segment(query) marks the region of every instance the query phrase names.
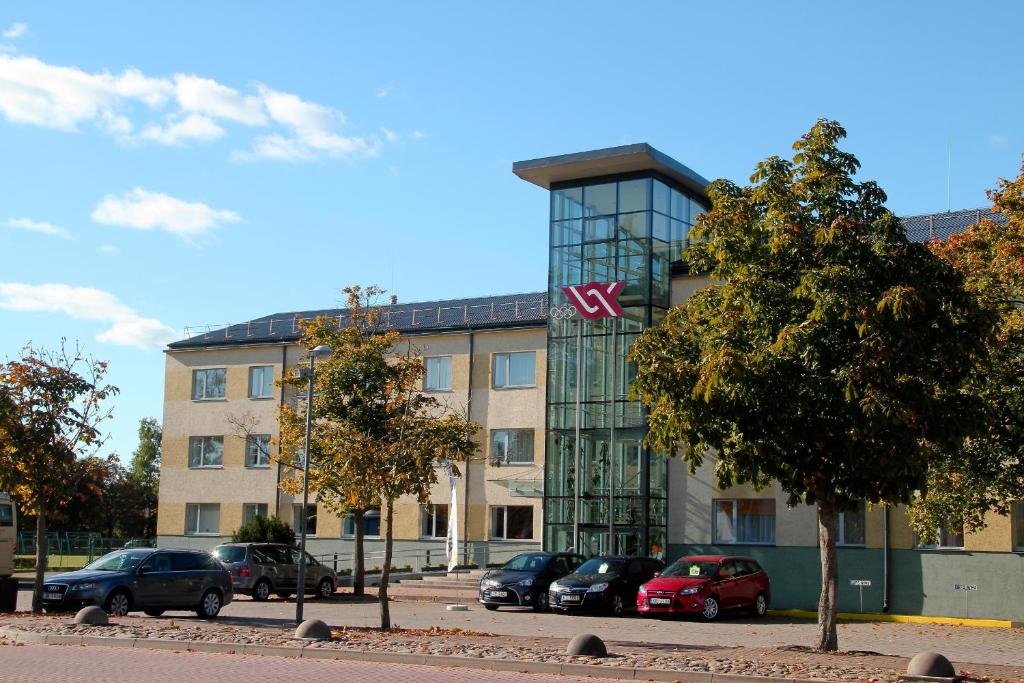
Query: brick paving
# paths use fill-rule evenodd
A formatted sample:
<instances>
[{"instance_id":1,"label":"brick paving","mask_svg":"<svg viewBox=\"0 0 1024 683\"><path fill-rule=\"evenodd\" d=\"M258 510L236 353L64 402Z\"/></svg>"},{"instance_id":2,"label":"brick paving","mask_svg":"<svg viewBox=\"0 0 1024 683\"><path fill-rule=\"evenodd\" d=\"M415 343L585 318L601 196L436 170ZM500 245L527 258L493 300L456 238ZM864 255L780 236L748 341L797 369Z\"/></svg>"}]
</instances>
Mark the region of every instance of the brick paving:
<instances>
[{"instance_id":1,"label":"brick paving","mask_svg":"<svg viewBox=\"0 0 1024 683\"><path fill-rule=\"evenodd\" d=\"M576 677L407 665L323 660L305 660L281 657L236 655L146 650L127 651L119 648L24 645L0 647L0 681L7 683L107 683L125 681L136 683L165 683L169 681L210 680L222 683L293 680L302 681L325 680L357 681L361 683L446 683L450 681L473 683L584 683L590 679Z\"/></svg>"}]
</instances>

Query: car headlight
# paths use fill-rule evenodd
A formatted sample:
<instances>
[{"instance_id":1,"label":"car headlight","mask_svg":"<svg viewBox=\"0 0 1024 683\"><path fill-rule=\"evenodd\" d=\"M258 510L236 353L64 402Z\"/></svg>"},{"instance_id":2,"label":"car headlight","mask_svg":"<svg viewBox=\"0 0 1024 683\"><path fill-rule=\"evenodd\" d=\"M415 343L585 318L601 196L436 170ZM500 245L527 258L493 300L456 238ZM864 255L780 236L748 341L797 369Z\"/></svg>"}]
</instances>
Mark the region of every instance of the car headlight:
<instances>
[{"instance_id":1,"label":"car headlight","mask_svg":"<svg viewBox=\"0 0 1024 683\"><path fill-rule=\"evenodd\" d=\"M83 583L76 584L70 587L70 591L81 592L95 590L98 584L94 582L87 582Z\"/></svg>"},{"instance_id":2,"label":"car headlight","mask_svg":"<svg viewBox=\"0 0 1024 683\"><path fill-rule=\"evenodd\" d=\"M647 592L647 588L645 584L641 585L639 589L639 593L644 594L648 593Z\"/></svg>"},{"instance_id":3,"label":"car headlight","mask_svg":"<svg viewBox=\"0 0 1024 683\"><path fill-rule=\"evenodd\" d=\"M527 588L533 586L533 578L528 578L520 581L515 585Z\"/></svg>"},{"instance_id":4,"label":"car headlight","mask_svg":"<svg viewBox=\"0 0 1024 683\"><path fill-rule=\"evenodd\" d=\"M602 592L607 589L609 584L606 581L601 583L595 584L588 588L588 592L598 593Z\"/></svg>"},{"instance_id":5,"label":"car headlight","mask_svg":"<svg viewBox=\"0 0 1024 683\"><path fill-rule=\"evenodd\" d=\"M491 588L496 587L500 585L498 581L491 579L486 579L481 582L481 587L486 588Z\"/></svg>"},{"instance_id":6,"label":"car headlight","mask_svg":"<svg viewBox=\"0 0 1024 683\"><path fill-rule=\"evenodd\" d=\"M692 587L688 588L684 588L679 591L678 595L690 595L698 593L702 589L699 587Z\"/></svg>"}]
</instances>

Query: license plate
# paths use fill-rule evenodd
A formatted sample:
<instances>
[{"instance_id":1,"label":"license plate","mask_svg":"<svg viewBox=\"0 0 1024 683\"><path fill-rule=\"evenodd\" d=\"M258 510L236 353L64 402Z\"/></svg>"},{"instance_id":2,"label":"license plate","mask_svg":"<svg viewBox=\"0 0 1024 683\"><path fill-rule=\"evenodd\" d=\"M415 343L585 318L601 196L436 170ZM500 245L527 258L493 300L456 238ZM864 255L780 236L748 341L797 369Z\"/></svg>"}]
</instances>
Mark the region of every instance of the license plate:
<instances>
[{"instance_id":1,"label":"license plate","mask_svg":"<svg viewBox=\"0 0 1024 683\"><path fill-rule=\"evenodd\" d=\"M650 605L654 606L655 605L671 605L671 598L666 598L650 597L649 600Z\"/></svg>"},{"instance_id":2,"label":"license plate","mask_svg":"<svg viewBox=\"0 0 1024 683\"><path fill-rule=\"evenodd\" d=\"M560 601L561 603L574 602L580 602L582 596L575 594L569 594L561 596Z\"/></svg>"},{"instance_id":3,"label":"license plate","mask_svg":"<svg viewBox=\"0 0 1024 683\"><path fill-rule=\"evenodd\" d=\"M51 601L58 601L62 600L62 595L59 593L43 593L43 599Z\"/></svg>"},{"instance_id":4,"label":"license plate","mask_svg":"<svg viewBox=\"0 0 1024 683\"><path fill-rule=\"evenodd\" d=\"M508 596L508 592L504 590L493 590L488 592L491 597L498 597L503 598Z\"/></svg>"}]
</instances>

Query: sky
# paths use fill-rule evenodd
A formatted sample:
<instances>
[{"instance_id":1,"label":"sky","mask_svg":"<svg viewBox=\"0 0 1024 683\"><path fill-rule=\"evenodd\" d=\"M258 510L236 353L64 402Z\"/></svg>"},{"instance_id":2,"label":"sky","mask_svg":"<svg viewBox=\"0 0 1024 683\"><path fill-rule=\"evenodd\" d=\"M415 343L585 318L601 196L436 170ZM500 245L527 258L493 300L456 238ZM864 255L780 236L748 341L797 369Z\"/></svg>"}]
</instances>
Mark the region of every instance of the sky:
<instances>
[{"instance_id":1,"label":"sky","mask_svg":"<svg viewBox=\"0 0 1024 683\"><path fill-rule=\"evenodd\" d=\"M141 416L162 417L164 346L189 326L234 323L273 313L338 306L344 285L381 284L405 302L543 290L546 280L547 194L510 173L513 161L646 141L706 177L746 182L759 159L791 153L790 145L820 117L838 118L850 134L845 146L862 161L861 178L879 181L898 215L986 206L985 190L1018 172L1024 145L1024 55L1018 46L1024 4L943 2L451 2L15 2L0 0L0 360L16 358L26 343L54 349L64 337L110 363L109 380L120 388L104 451L130 456Z\"/></svg>"}]
</instances>

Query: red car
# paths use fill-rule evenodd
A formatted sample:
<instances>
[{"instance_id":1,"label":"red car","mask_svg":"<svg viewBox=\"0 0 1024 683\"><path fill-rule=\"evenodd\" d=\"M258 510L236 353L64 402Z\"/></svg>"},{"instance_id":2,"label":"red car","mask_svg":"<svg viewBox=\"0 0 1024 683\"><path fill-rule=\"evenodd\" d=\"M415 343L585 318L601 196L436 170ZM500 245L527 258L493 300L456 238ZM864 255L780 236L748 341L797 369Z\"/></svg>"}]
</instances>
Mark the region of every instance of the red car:
<instances>
[{"instance_id":1,"label":"red car","mask_svg":"<svg viewBox=\"0 0 1024 683\"><path fill-rule=\"evenodd\" d=\"M643 615L700 614L707 620L715 620L724 610L749 609L757 616L765 615L770 599L770 578L755 560L745 557L717 556L692 556L681 558L650 581L640 587L637 597L637 611Z\"/></svg>"}]
</instances>

